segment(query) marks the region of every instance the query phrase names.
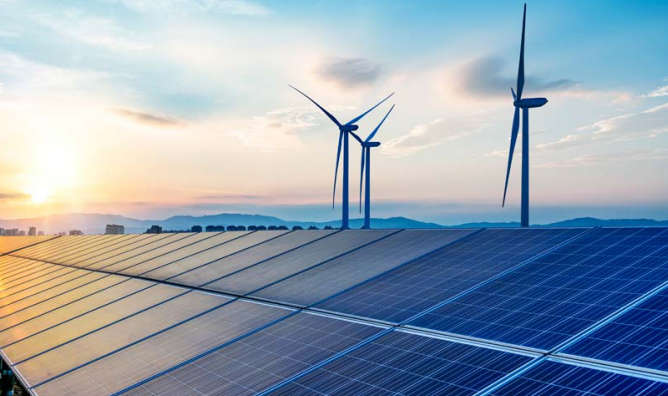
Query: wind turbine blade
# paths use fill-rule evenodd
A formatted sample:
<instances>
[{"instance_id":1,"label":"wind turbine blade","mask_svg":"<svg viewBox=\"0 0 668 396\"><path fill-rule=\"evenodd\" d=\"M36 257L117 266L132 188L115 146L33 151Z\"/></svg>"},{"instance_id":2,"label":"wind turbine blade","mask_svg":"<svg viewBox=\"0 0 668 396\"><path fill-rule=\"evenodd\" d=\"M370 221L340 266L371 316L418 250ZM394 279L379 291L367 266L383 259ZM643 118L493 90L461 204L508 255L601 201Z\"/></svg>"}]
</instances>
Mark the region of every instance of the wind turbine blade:
<instances>
[{"instance_id":1,"label":"wind turbine blade","mask_svg":"<svg viewBox=\"0 0 668 396\"><path fill-rule=\"evenodd\" d=\"M339 136L336 161L335 171L335 175L333 189L333 200L332 205L334 210L335 204L336 187L338 175L338 170L341 152L342 144L343 132L339 132Z\"/></svg>"},{"instance_id":2,"label":"wind turbine blade","mask_svg":"<svg viewBox=\"0 0 668 396\"><path fill-rule=\"evenodd\" d=\"M360 184L359 195L359 212L362 213L362 198L363 186L363 182L365 167L365 158L366 148L362 145L361 162Z\"/></svg>"},{"instance_id":3,"label":"wind turbine blade","mask_svg":"<svg viewBox=\"0 0 668 396\"><path fill-rule=\"evenodd\" d=\"M517 98L517 97L513 88L511 86L511 91L513 99L516 100Z\"/></svg>"},{"instance_id":4,"label":"wind turbine blade","mask_svg":"<svg viewBox=\"0 0 668 396\"><path fill-rule=\"evenodd\" d=\"M370 112L372 111L392 96L394 95L394 92L388 96L377 104L359 116L353 119L344 125L352 125L359 121L360 120L366 115Z\"/></svg>"},{"instance_id":5,"label":"wind turbine blade","mask_svg":"<svg viewBox=\"0 0 668 396\"><path fill-rule=\"evenodd\" d=\"M326 114L329 119L333 121L336 125L340 127L341 125L339 121L330 113L316 102L307 95L298 89L291 85L288 85L292 88L304 96L314 104L322 111Z\"/></svg>"},{"instance_id":6,"label":"wind turbine blade","mask_svg":"<svg viewBox=\"0 0 668 396\"><path fill-rule=\"evenodd\" d=\"M524 74L524 59L525 37L526 11L526 3L524 6L523 24L522 29L521 46L519 66L518 70L517 89L517 100L521 100L522 96L523 89L525 77Z\"/></svg>"},{"instance_id":7,"label":"wind turbine blade","mask_svg":"<svg viewBox=\"0 0 668 396\"><path fill-rule=\"evenodd\" d=\"M394 103L388 112L378 125L373 131L367 138L365 141L366 142L367 142L371 141L378 131L381 126L387 118L394 108L395 107Z\"/></svg>"},{"instance_id":8,"label":"wind turbine blade","mask_svg":"<svg viewBox=\"0 0 668 396\"><path fill-rule=\"evenodd\" d=\"M518 135L519 127L519 114L520 108L516 106L515 110L512 128L511 137L510 149L508 159L507 171L503 198L502 207L504 207L505 203L508 185L509 178L509 174L511 169L512 160L515 147Z\"/></svg>"}]
</instances>

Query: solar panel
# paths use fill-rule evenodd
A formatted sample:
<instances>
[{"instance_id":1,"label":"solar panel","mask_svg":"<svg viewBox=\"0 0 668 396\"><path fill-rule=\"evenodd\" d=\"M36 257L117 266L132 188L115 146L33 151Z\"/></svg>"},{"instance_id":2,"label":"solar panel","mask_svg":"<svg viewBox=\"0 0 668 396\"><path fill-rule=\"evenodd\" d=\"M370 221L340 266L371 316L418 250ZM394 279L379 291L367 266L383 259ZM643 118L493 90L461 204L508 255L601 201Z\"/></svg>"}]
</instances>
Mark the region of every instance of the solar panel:
<instances>
[{"instance_id":1,"label":"solar panel","mask_svg":"<svg viewBox=\"0 0 668 396\"><path fill-rule=\"evenodd\" d=\"M142 243L136 246L131 247L125 251L114 254L105 255L95 260L85 266L85 268L94 270L103 269L112 265L141 255L170 244L192 235L193 234L179 233L177 234L160 234L150 239L144 241L147 243Z\"/></svg>"},{"instance_id":2,"label":"solar panel","mask_svg":"<svg viewBox=\"0 0 668 396\"><path fill-rule=\"evenodd\" d=\"M209 350L229 342L254 330L290 314L290 310L242 301L236 301L178 326L83 367L35 389L41 396L56 395L79 395L84 394L88 396L113 394Z\"/></svg>"},{"instance_id":3,"label":"solar panel","mask_svg":"<svg viewBox=\"0 0 668 396\"><path fill-rule=\"evenodd\" d=\"M209 237L204 239L199 238L193 241L194 243L186 245L182 245L177 249L173 249L170 251L164 251L160 254L142 255L105 268L106 271L135 275L139 275L145 272L149 269L184 258L199 252L227 242L245 235L232 232L226 232L217 234L207 233L197 234ZM165 248L170 248L170 245Z\"/></svg>"},{"instance_id":4,"label":"solar panel","mask_svg":"<svg viewBox=\"0 0 668 396\"><path fill-rule=\"evenodd\" d=\"M585 230L565 229L488 229L465 238L456 243L345 292L315 306L321 309L397 323L402 322L423 311L535 256L583 232Z\"/></svg>"},{"instance_id":5,"label":"solar panel","mask_svg":"<svg viewBox=\"0 0 668 396\"><path fill-rule=\"evenodd\" d=\"M668 233L666 229L623 229L598 229L590 232L565 246L462 296L462 297L410 322L411 325L541 349L551 349L668 279L668 262L652 256L668 244Z\"/></svg>"},{"instance_id":6,"label":"solar panel","mask_svg":"<svg viewBox=\"0 0 668 396\"><path fill-rule=\"evenodd\" d=\"M668 371L668 290L664 289L663 291L648 299L581 340L566 349L564 353L577 355L629 365L644 367L657 370ZM653 255L661 258L664 262L668 261L668 246L659 254Z\"/></svg>"},{"instance_id":7,"label":"solar panel","mask_svg":"<svg viewBox=\"0 0 668 396\"><path fill-rule=\"evenodd\" d=\"M187 257L183 259L176 261L153 272L144 274L143 276L158 279L166 279L223 258L233 255L245 250L282 236L289 231L254 231L256 232L225 232L232 235L236 233L239 237L215 247Z\"/></svg>"},{"instance_id":8,"label":"solar panel","mask_svg":"<svg viewBox=\"0 0 668 396\"><path fill-rule=\"evenodd\" d=\"M0 241L0 253L5 253L13 251L24 248L31 245L38 244L55 237L51 236L27 236L25 237L21 237L3 238Z\"/></svg>"},{"instance_id":9,"label":"solar panel","mask_svg":"<svg viewBox=\"0 0 668 396\"><path fill-rule=\"evenodd\" d=\"M86 334L175 297L185 292L176 288L160 285L150 287L144 287L144 289L121 300L110 300L114 302L103 306L75 319L64 322L52 320L54 316L46 315L36 318L33 325L49 329L39 333L30 335L26 338L10 339L8 343L3 345L3 351L13 363L17 363L56 347L72 339ZM19 327L8 332L25 336ZM108 302L104 292L98 297L98 301ZM57 316L60 320L64 316ZM74 308L67 307L68 311ZM64 315L69 316L68 312ZM142 288L141 284L138 288Z\"/></svg>"},{"instance_id":10,"label":"solar panel","mask_svg":"<svg viewBox=\"0 0 668 396\"><path fill-rule=\"evenodd\" d=\"M79 243L75 243L64 248L57 249L52 253L42 255L38 259L54 263L59 263L68 258L72 257L76 257L89 251L92 249L98 249L108 245L118 243L121 238L128 237L125 235L106 235L96 238L93 236L86 241L82 241Z\"/></svg>"},{"instance_id":11,"label":"solar panel","mask_svg":"<svg viewBox=\"0 0 668 396\"><path fill-rule=\"evenodd\" d=\"M399 331L394 331L348 353L343 356L292 381L270 393L272 395L300 396L305 395L472 395L531 360L531 357L428 337Z\"/></svg>"},{"instance_id":12,"label":"solar panel","mask_svg":"<svg viewBox=\"0 0 668 396\"><path fill-rule=\"evenodd\" d=\"M21 249L10 253L10 254L15 255L20 255L26 257L31 257L35 254L53 249L58 246L63 246L77 242L71 237L57 237L42 243L32 246Z\"/></svg>"},{"instance_id":13,"label":"solar panel","mask_svg":"<svg viewBox=\"0 0 668 396\"><path fill-rule=\"evenodd\" d=\"M99 273L85 272L81 271L82 275L62 284L47 289L42 292L23 299L12 304L7 305L0 308L0 323L2 323L2 319L19 311L24 310L34 305L39 304L56 297L71 290L94 281L98 280L107 276L106 274ZM0 329L2 329L1 324Z\"/></svg>"},{"instance_id":14,"label":"solar panel","mask_svg":"<svg viewBox=\"0 0 668 396\"><path fill-rule=\"evenodd\" d=\"M17 364L15 368L24 376L29 386L36 386L44 382L113 352L121 348L155 334L230 301L224 297L195 292L188 292L152 308L76 339ZM14 349L15 353L27 354ZM7 347L2 350L7 351Z\"/></svg>"},{"instance_id":15,"label":"solar panel","mask_svg":"<svg viewBox=\"0 0 668 396\"><path fill-rule=\"evenodd\" d=\"M64 323L87 313L93 313L76 321L73 324L82 323L86 326L98 328L118 318L130 314L159 301L160 297L168 298L173 295L158 288L150 291L145 289L154 286L152 282L129 280L114 276L108 276L102 280L77 289L71 293L65 294L60 298L53 299L43 306L41 304L3 319L2 324L3 329L0 333L0 347L26 340L24 344L31 344L40 338L28 339L30 337L51 328L63 324L61 328L53 331L48 334L58 334L62 337L81 333L85 329L77 327L72 334L63 334L73 325ZM126 306L135 303L140 299L145 297L147 302L139 302L137 306ZM99 322L90 322L94 319L97 320L106 314L110 315ZM137 293L143 290L147 292Z\"/></svg>"},{"instance_id":16,"label":"solar panel","mask_svg":"<svg viewBox=\"0 0 668 396\"><path fill-rule=\"evenodd\" d=\"M588 395L604 396L633 395L653 396L664 395L668 393L668 383L590 368L561 363L547 360L514 379L501 388L494 391L491 395L501 396L510 395L565 395L569 396Z\"/></svg>"},{"instance_id":17,"label":"solar panel","mask_svg":"<svg viewBox=\"0 0 668 396\"><path fill-rule=\"evenodd\" d=\"M45 275L44 279L38 279L29 283L33 283L28 287L17 287L15 291L0 299L0 307L3 307L7 305L42 292L51 288L67 282L85 274L83 271L69 268L67 272L58 276L51 276Z\"/></svg>"},{"instance_id":18,"label":"solar panel","mask_svg":"<svg viewBox=\"0 0 668 396\"><path fill-rule=\"evenodd\" d=\"M141 234L139 235L132 235L131 237L122 239L118 243L110 245L100 249L96 249L68 260L63 260L60 264L75 265L79 267L85 267L93 262L98 261L104 258L147 243L154 239L159 239L161 236L154 234Z\"/></svg>"},{"instance_id":19,"label":"solar panel","mask_svg":"<svg viewBox=\"0 0 668 396\"><path fill-rule=\"evenodd\" d=\"M367 247L345 255L256 292L251 296L270 300L283 302L303 306L308 306L370 278L435 250L471 233L471 230L405 230L372 244Z\"/></svg>"},{"instance_id":20,"label":"solar panel","mask_svg":"<svg viewBox=\"0 0 668 396\"><path fill-rule=\"evenodd\" d=\"M219 277L232 273L249 266L256 264L292 250L299 247L331 235L338 231L330 230L301 230L291 232L280 237L273 239L262 244L219 260L205 266L200 267L170 279L178 283L189 285L201 285L211 280L211 274L215 274ZM146 276L153 278L164 278L164 274L158 270L146 274Z\"/></svg>"},{"instance_id":21,"label":"solar panel","mask_svg":"<svg viewBox=\"0 0 668 396\"><path fill-rule=\"evenodd\" d=\"M348 230L342 231L293 251L244 269L218 280L220 269L213 267L201 275L207 277L210 282L201 285L207 289L241 294L250 293L264 286L331 259L390 235L397 231L381 230Z\"/></svg>"},{"instance_id":22,"label":"solar panel","mask_svg":"<svg viewBox=\"0 0 668 396\"><path fill-rule=\"evenodd\" d=\"M19 258L15 258L12 262L7 263L3 263L0 272L0 278L7 279L12 276L16 275L18 273L26 271L36 267L45 265L45 263L43 262L30 259Z\"/></svg>"},{"instance_id":23,"label":"solar panel","mask_svg":"<svg viewBox=\"0 0 668 396\"><path fill-rule=\"evenodd\" d=\"M155 395L166 396L195 395L205 396L222 395L254 395L322 362L372 336L382 332L382 328L305 313L299 313L200 358L157 377L141 386L129 389L124 394L139 396Z\"/></svg>"},{"instance_id":24,"label":"solar panel","mask_svg":"<svg viewBox=\"0 0 668 396\"><path fill-rule=\"evenodd\" d=\"M33 248L23 249L13 253L15 255L35 259L42 259L46 258L50 255L54 255L77 246L85 244L96 243L96 239L100 240L104 238L101 236L88 235L90 236L63 236L43 244L38 245Z\"/></svg>"}]
</instances>

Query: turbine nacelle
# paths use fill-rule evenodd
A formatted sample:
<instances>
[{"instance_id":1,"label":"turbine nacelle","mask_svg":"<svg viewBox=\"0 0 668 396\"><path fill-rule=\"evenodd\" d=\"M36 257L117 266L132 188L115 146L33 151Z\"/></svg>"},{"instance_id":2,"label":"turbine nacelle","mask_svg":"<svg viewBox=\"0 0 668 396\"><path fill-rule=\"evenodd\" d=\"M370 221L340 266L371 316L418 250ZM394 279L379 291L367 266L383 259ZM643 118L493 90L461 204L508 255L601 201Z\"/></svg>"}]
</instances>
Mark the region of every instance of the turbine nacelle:
<instances>
[{"instance_id":1,"label":"turbine nacelle","mask_svg":"<svg viewBox=\"0 0 668 396\"><path fill-rule=\"evenodd\" d=\"M381 145L381 143L379 142L363 142L362 145L362 147L377 147Z\"/></svg>"},{"instance_id":2,"label":"turbine nacelle","mask_svg":"<svg viewBox=\"0 0 668 396\"><path fill-rule=\"evenodd\" d=\"M357 125L341 125L340 127L340 131L343 132L350 132L355 131L359 129L359 126Z\"/></svg>"},{"instance_id":3,"label":"turbine nacelle","mask_svg":"<svg viewBox=\"0 0 668 396\"><path fill-rule=\"evenodd\" d=\"M515 107L524 108L535 108L544 106L548 101L546 98L527 98L525 99L516 100L512 103Z\"/></svg>"}]
</instances>

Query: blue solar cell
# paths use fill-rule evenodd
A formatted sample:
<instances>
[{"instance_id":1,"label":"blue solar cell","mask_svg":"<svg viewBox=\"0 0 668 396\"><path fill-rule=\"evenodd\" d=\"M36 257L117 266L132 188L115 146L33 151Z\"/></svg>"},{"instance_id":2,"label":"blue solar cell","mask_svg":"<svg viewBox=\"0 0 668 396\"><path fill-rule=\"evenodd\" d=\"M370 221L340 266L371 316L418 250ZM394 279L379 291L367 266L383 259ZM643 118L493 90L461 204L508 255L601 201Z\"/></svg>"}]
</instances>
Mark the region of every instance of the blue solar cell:
<instances>
[{"instance_id":1,"label":"blue solar cell","mask_svg":"<svg viewBox=\"0 0 668 396\"><path fill-rule=\"evenodd\" d=\"M257 394L309 368L382 331L382 328L305 313L300 313L271 326L156 378L137 388L128 389L127 393L136 396L158 395L165 396L198 395L202 396L225 395L243 396Z\"/></svg>"},{"instance_id":2,"label":"blue solar cell","mask_svg":"<svg viewBox=\"0 0 668 396\"><path fill-rule=\"evenodd\" d=\"M489 229L466 238L454 244L352 289L335 297L318 304L317 308L398 323L403 321L500 273L585 231L584 230L568 229Z\"/></svg>"},{"instance_id":3,"label":"blue solar cell","mask_svg":"<svg viewBox=\"0 0 668 396\"><path fill-rule=\"evenodd\" d=\"M399 331L394 331L371 342L275 390L271 395L301 396L306 395L473 395L532 359L531 357L442 340Z\"/></svg>"},{"instance_id":4,"label":"blue solar cell","mask_svg":"<svg viewBox=\"0 0 668 396\"><path fill-rule=\"evenodd\" d=\"M551 349L668 279L668 260L653 256L668 243L668 229L597 229L572 242L453 301L412 321L411 325L542 349Z\"/></svg>"},{"instance_id":5,"label":"blue solar cell","mask_svg":"<svg viewBox=\"0 0 668 396\"><path fill-rule=\"evenodd\" d=\"M584 356L592 358L624 364L644 367L659 370L668 371L668 290L664 290L599 329L566 349L564 353ZM668 248L663 250L664 259L668 259Z\"/></svg>"},{"instance_id":6,"label":"blue solar cell","mask_svg":"<svg viewBox=\"0 0 668 396\"><path fill-rule=\"evenodd\" d=\"M668 383L599 370L593 368L577 366L548 360L543 362L509 382L490 394L498 396L523 395L575 396L579 395L602 396L635 395L651 396L668 394Z\"/></svg>"}]
</instances>

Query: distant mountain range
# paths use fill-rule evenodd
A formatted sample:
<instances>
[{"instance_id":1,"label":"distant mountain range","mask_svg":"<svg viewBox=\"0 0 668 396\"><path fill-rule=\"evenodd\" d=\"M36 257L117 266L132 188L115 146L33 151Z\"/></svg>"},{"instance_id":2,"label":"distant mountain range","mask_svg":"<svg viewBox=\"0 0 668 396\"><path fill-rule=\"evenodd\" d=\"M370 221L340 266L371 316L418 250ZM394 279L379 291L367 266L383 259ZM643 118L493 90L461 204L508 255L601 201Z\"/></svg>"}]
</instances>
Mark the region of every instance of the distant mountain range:
<instances>
[{"instance_id":1,"label":"distant mountain range","mask_svg":"<svg viewBox=\"0 0 668 396\"><path fill-rule=\"evenodd\" d=\"M139 233L143 232L152 225L158 225L167 230L188 230L194 225L205 227L209 225L243 225L286 226L290 228L294 226L300 226L304 228L311 226L322 228L329 226L336 228L340 226L340 221L318 222L290 221L271 216L227 213L201 216L175 216L160 220L142 220L118 215L86 213L73 213L69 214L58 214L34 218L7 220L0 220L0 228L18 228L26 231L31 225L50 234L75 229L84 231L86 234L103 233L106 224L117 224L125 226L127 233ZM520 225L516 222L502 223L469 223L447 226L434 223L423 222L403 217L382 218L372 218L372 227L377 228L447 228L516 227ZM594 226L668 226L668 221L660 221L649 219L611 219L607 220L587 217L568 220L547 224L542 226L567 227ZM363 219L350 219L351 228L361 228Z\"/></svg>"}]
</instances>

